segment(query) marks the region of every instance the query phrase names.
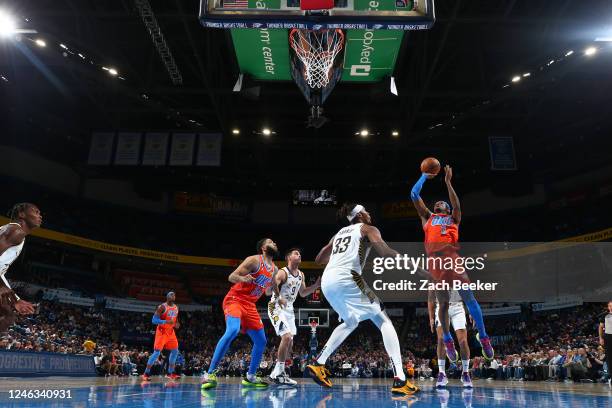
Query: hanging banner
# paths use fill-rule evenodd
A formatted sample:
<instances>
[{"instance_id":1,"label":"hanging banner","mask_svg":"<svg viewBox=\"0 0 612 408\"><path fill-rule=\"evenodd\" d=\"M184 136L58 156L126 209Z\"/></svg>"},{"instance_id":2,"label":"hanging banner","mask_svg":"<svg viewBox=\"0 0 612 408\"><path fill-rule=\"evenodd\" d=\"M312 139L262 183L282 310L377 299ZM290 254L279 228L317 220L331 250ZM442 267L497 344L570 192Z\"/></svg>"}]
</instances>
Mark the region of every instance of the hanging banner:
<instances>
[{"instance_id":1,"label":"hanging banner","mask_svg":"<svg viewBox=\"0 0 612 408\"><path fill-rule=\"evenodd\" d=\"M500 170L504 171L509 170L517 170L517 167L513 142L513 138L509 136L490 136L489 141L491 168L493 170Z\"/></svg>"},{"instance_id":2,"label":"hanging banner","mask_svg":"<svg viewBox=\"0 0 612 408\"><path fill-rule=\"evenodd\" d=\"M145 136L145 143L142 161L142 165L153 166L161 166L166 165L167 157L168 137L168 133L147 133Z\"/></svg>"},{"instance_id":3,"label":"hanging banner","mask_svg":"<svg viewBox=\"0 0 612 408\"><path fill-rule=\"evenodd\" d=\"M193 159L195 140L195 134L187 133L176 133L178 134L173 134L171 151L169 163L172 166L189 166L193 165Z\"/></svg>"},{"instance_id":4,"label":"hanging banner","mask_svg":"<svg viewBox=\"0 0 612 408\"><path fill-rule=\"evenodd\" d=\"M88 162L89 165L110 165L115 134L111 132L92 133Z\"/></svg>"},{"instance_id":5,"label":"hanging banner","mask_svg":"<svg viewBox=\"0 0 612 408\"><path fill-rule=\"evenodd\" d=\"M221 155L222 135L218 133L212 134L199 134L199 142L197 158L196 162L198 166L220 166L221 160Z\"/></svg>"},{"instance_id":6,"label":"hanging banner","mask_svg":"<svg viewBox=\"0 0 612 408\"><path fill-rule=\"evenodd\" d=\"M115 154L115 165L137 165L139 161L141 138L141 133L119 133L117 137L117 146Z\"/></svg>"}]
</instances>

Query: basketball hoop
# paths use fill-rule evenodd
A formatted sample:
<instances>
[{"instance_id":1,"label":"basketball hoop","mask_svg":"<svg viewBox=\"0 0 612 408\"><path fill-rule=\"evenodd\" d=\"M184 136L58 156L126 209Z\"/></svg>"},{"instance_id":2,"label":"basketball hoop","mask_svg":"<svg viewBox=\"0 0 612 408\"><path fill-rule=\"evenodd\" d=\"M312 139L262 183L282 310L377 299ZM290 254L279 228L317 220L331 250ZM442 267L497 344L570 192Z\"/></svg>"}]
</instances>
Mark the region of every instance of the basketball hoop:
<instances>
[{"instance_id":1,"label":"basketball hoop","mask_svg":"<svg viewBox=\"0 0 612 408\"><path fill-rule=\"evenodd\" d=\"M316 89L324 88L329 82L331 78L330 72L335 60L336 56L342 51L344 43L344 33L339 29L304 30L300 29L291 29L289 36L290 44L293 49L305 68L304 74L307 82L310 87Z\"/></svg>"}]
</instances>

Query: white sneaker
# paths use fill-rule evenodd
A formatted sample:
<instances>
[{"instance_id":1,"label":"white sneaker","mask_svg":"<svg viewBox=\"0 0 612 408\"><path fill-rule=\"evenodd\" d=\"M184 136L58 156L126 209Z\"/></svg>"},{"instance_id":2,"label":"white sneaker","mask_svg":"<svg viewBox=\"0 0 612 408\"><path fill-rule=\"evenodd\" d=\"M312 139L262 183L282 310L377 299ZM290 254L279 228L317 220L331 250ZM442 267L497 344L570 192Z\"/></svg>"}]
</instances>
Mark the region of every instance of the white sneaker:
<instances>
[{"instance_id":1,"label":"white sneaker","mask_svg":"<svg viewBox=\"0 0 612 408\"><path fill-rule=\"evenodd\" d=\"M286 373L281 373L273 379L276 384L283 385L288 385L293 386L297 385L297 382L289 377Z\"/></svg>"}]
</instances>

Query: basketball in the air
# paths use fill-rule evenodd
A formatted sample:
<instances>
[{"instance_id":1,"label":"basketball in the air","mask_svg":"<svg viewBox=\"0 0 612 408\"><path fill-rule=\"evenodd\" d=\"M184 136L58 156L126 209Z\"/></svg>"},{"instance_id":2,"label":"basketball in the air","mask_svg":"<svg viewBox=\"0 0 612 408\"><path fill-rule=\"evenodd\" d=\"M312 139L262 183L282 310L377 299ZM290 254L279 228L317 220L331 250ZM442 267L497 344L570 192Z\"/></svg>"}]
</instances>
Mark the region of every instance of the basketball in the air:
<instances>
[{"instance_id":1,"label":"basketball in the air","mask_svg":"<svg viewBox=\"0 0 612 408\"><path fill-rule=\"evenodd\" d=\"M440 163L437 159L433 157L430 157L423 160L420 167L422 173L425 173L433 175L437 175L440 171L441 167Z\"/></svg>"}]
</instances>

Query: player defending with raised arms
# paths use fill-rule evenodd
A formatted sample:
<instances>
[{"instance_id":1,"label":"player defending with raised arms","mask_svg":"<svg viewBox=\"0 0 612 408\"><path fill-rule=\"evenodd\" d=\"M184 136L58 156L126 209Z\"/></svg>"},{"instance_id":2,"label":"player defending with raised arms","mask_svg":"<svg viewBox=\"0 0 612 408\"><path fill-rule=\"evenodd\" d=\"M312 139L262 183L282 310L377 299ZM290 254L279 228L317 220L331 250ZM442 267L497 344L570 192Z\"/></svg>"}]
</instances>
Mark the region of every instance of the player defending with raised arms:
<instances>
[{"instance_id":1,"label":"player defending with raised arms","mask_svg":"<svg viewBox=\"0 0 612 408\"><path fill-rule=\"evenodd\" d=\"M331 387L330 374L325 365L329 357L361 322L370 319L381 331L385 348L392 362L395 377L391 391L398 394L411 395L419 389L408 381L403 370L400 346L397 334L391 321L383 309L381 303L362 278L362 269L369 251L368 243L372 245L381 257L394 257L399 253L389 247L382 238L380 232L372 223L370 215L363 206L347 203L339 210L338 217L351 224L341 229L319 253L315 261L320 264L327 264L322 277L321 286L322 291L330 305L338 314L342 323L335 328L314 364L307 366L314 380L322 386Z\"/></svg>"},{"instance_id":2,"label":"player defending with raised arms","mask_svg":"<svg viewBox=\"0 0 612 408\"><path fill-rule=\"evenodd\" d=\"M159 357L160 353L164 349L170 350L167 378L174 380L181 377L174 372L178 351L178 341L175 332L180 326L178 319L179 310L175 302L175 292L169 292L166 297L166 302L158 306L152 319L152 323L157 325L154 343L154 351L148 359L145 371L142 377L143 381L150 381L150 375L151 367Z\"/></svg>"},{"instance_id":3,"label":"player defending with raised arms","mask_svg":"<svg viewBox=\"0 0 612 408\"><path fill-rule=\"evenodd\" d=\"M445 165L445 181L452 207L446 201L436 201L433 213L427 208L420 196L420 192L425 181L436 176L432 174L423 173L412 189L411 198L420 217L425 235L425 248L428 258L458 258L457 249L459 233L459 225L461 221L461 209L459 199L451 183L452 175L452 167ZM494 352L489 338L486 332L481 309L471 290L459 290L460 295L474 321L478 331L477 337L482 347L482 355L489 360L494 357ZM443 339L448 358L454 362L459 360L450 331L448 315L449 301L449 294L445 291L437 291L436 295L439 302L439 313L438 318L442 325L443 333ZM434 280L439 281L451 280L460 276L452 270L432 268L431 273ZM463 279L467 279L466 274L463 274Z\"/></svg>"},{"instance_id":4,"label":"player defending with raised arms","mask_svg":"<svg viewBox=\"0 0 612 408\"><path fill-rule=\"evenodd\" d=\"M310 296L320 285L320 277L312 286L306 287L304 273L298 269L301 259L300 249L291 248L286 254L287 267L281 268L274 276L272 282L272 297L268 307L268 314L277 335L282 337L278 349L277 362L269 377L276 383L281 384L295 385L298 383L285 374L285 362L290 356L293 343L293 338L297 333L293 304L298 294L302 297Z\"/></svg>"},{"instance_id":5,"label":"player defending with raised arms","mask_svg":"<svg viewBox=\"0 0 612 408\"><path fill-rule=\"evenodd\" d=\"M41 225L42 221L42 217L39 209L34 204L26 203L20 203L13 206L9 213L10 222L0 227L0 334L4 333L17 320L14 311L20 314L30 314L34 313L34 307L31 303L19 298L11 288L8 281L5 276L10 266L19 256L24 245L26 236Z\"/></svg>"},{"instance_id":6,"label":"player defending with raised arms","mask_svg":"<svg viewBox=\"0 0 612 408\"><path fill-rule=\"evenodd\" d=\"M217 386L217 378L216 373L217 367L227 352L231 344L241 330L249 335L253 343L250 365L246 377L242 381L242 386L261 388L268 387L268 384L256 375L267 342L262 322L256 307L256 302L271 284L272 278L277 269L273 262L274 257L279 253L276 243L267 237L256 242L257 255L248 256L229 276L228 280L233 284L223 301L223 309L226 321L226 331L217 344L211 363L201 387L206 390Z\"/></svg>"}]
</instances>

